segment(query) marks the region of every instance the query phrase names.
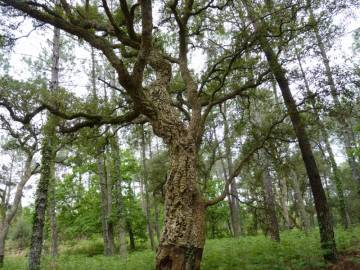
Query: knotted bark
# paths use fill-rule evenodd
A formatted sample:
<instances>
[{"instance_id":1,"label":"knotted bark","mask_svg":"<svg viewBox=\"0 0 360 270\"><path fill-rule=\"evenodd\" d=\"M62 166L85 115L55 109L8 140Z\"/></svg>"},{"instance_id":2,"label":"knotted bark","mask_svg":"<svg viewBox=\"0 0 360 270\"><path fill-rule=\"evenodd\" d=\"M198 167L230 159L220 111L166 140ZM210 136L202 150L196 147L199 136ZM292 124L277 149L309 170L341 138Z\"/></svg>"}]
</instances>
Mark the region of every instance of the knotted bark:
<instances>
[{"instance_id":1,"label":"knotted bark","mask_svg":"<svg viewBox=\"0 0 360 270\"><path fill-rule=\"evenodd\" d=\"M165 226L157 252L156 270L199 270L205 239L204 231L205 217L205 204L202 199L196 183L196 146L186 137L183 141L178 141L170 146L170 169L165 187Z\"/></svg>"}]
</instances>

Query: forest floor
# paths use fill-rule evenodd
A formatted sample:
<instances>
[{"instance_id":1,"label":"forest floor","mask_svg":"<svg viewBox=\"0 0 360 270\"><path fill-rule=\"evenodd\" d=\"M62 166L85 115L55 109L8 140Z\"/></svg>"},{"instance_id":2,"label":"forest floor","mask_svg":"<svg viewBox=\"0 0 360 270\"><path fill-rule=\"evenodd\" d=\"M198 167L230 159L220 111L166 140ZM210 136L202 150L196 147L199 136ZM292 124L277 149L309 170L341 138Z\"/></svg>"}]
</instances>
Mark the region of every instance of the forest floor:
<instances>
[{"instance_id":1,"label":"forest floor","mask_svg":"<svg viewBox=\"0 0 360 270\"><path fill-rule=\"evenodd\" d=\"M335 265L326 265L323 259L319 243L319 234L316 229L308 235L296 230L281 233L281 243L276 243L261 235L255 236L248 236L237 239L228 238L208 240L205 247L202 265L202 270L360 270L360 225L347 231L336 229L336 239L339 252L339 263ZM56 262L52 262L48 256L43 256L42 270L154 270L154 252L148 249L138 250L130 253L126 260L117 256L107 257L102 256L102 242L100 237L92 240L75 240L60 247L60 254ZM5 258L5 270L26 270L27 260L26 252L13 252ZM45 254L48 248L46 242L45 249Z\"/></svg>"},{"instance_id":2,"label":"forest floor","mask_svg":"<svg viewBox=\"0 0 360 270\"><path fill-rule=\"evenodd\" d=\"M327 267L326 270L360 270L360 249L355 251L349 252L345 252L339 255L339 261L337 264L333 265ZM319 269L315 269L313 270L317 270Z\"/></svg>"}]
</instances>

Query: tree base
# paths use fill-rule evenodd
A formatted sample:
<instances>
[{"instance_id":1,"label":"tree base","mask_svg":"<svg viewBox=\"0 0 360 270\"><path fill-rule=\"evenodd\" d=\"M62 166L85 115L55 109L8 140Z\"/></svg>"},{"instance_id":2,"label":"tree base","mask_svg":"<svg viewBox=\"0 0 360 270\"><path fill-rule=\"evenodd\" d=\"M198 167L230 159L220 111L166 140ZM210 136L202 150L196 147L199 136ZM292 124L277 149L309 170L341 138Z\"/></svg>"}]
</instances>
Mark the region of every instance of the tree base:
<instances>
[{"instance_id":1,"label":"tree base","mask_svg":"<svg viewBox=\"0 0 360 270\"><path fill-rule=\"evenodd\" d=\"M168 245L164 246L159 246L157 251L156 264L156 270L200 270L200 266L203 250L202 248L190 247L184 247L172 245Z\"/></svg>"}]
</instances>

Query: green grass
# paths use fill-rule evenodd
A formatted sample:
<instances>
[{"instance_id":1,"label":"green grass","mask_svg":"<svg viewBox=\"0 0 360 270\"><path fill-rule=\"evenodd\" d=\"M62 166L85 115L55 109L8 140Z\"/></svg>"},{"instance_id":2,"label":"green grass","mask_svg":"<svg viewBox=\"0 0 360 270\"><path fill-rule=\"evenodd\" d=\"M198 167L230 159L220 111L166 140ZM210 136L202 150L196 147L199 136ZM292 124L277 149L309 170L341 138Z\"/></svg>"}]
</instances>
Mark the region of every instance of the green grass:
<instances>
[{"instance_id":1,"label":"green grass","mask_svg":"<svg viewBox=\"0 0 360 270\"><path fill-rule=\"evenodd\" d=\"M311 268L320 268L325 265L323 261L319 243L319 238L318 231L313 231L307 236L297 230L281 233L281 243L275 243L262 236L245 237L238 239L228 239L208 240L205 247L202 266L203 270L299 270ZM101 244L98 240L94 240L92 246L90 241L82 241L63 248L62 254L53 265L48 257L43 257L43 270L57 269L64 270L154 270L154 252L147 250L134 252L130 254L126 261L117 257L106 257L99 255L94 255L101 252ZM336 233L337 244L340 252L349 251L359 249L360 237L360 227L356 227L349 231L338 229ZM27 258L18 256L7 256L5 260L5 270L26 270Z\"/></svg>"}]
</instances>

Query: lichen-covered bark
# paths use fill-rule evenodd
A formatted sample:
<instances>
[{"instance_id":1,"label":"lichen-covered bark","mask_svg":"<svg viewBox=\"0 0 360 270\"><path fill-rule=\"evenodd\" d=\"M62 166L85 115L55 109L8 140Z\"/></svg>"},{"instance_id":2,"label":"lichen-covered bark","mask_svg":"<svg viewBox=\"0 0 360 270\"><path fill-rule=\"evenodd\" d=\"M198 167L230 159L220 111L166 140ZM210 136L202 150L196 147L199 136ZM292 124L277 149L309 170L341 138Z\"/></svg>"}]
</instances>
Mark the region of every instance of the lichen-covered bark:
<instances>
[{"instance_id":1,"label":"lichen-covered bark","mask_svg":"<svg viewBox=\"0 0 360 270\"><path fill-rule=\"evenodd\" d=\"M55 134L55 129L57 121L55 118L50 116L47 123L45 127L45 136L43 140L41 155L41 166L40 177L36 193L35 208L33 219L32 235L31 240L29 256L29 270L40 270L40 264L41 258L43 239L43 232L45 221L45 217L48 198L48 192L49 184L51 176L52 166L55 156L55 148L57 144L57 140Z\"/></svg>"},{"instance_id":2,"label":"lichen-covered bark","mask_svg":"<svg viewBox=\"0 0 360 270\"><path fill-rule=\"evenodd\" d=\"M200 269L200 264L205 238L204 230L206 205L202 198L197 185L197 159L199 146L198 135L201 131L199 125L194 124L198 117L193 118L188 127L181 121L179 116L171 105L169 91L169 84L171 77L171 67L168 62L163 60L154 50L150 57L150 64L156 71L156 80L150 85L147 93L147 97L156 109L156 113L150 120L154 133L163 138L169 149L170 163L169 170L165 186L165 215L164 230L157 250L156 265L156 270L196 270Z\"/></svg>"},{"instance_id":3,"label":"lichen-covered bark","mask_svg":"<svg viewBox=\"0 0 360 270\"><path fill-rule=\"evenodd\" d=\"M43 130L44 136L42 144L41 159L41 168L40 177L36 193L35 208L33 219L33 226L32 233L29 256L29 270L36 270L40 269L40 265L43 240L43 233L48 196L49 184L54 171L56 152L56 148L58 144L56 133L56 127L59 121L58 117L51 115L49 115ZM53 36L52 58L51 75L51 79L49 89L51 92L56 91L59 86L59 70L60 48L60 29L54 27Z\"/></svg>"}]
</instances>

